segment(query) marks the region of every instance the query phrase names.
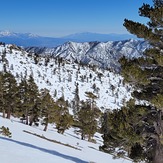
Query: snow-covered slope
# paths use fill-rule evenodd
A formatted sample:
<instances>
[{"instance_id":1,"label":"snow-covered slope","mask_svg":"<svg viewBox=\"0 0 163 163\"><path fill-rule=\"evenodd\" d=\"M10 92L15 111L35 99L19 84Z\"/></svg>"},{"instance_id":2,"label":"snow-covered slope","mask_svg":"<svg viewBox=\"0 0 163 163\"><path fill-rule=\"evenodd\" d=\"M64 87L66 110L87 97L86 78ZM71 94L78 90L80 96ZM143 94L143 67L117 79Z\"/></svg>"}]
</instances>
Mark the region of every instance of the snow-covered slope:
<instances>
[{"instance_id":1,"label":"snow-covered slope","mask_svg":"<svg viewBox=\"0 0 163 163\"><path fill-rule=\"evenodd\" d=\"M78 83L79 90L79 96L80 100L86 101L87 99L85 92L91 92L97 96L96 103L99 108L104 109L114 109L119 108L123 106L124 102L131 98L131 88L127 85L123 85L123 78L119 75L115 73L111 72L107 70L97 68L93 68L86 66L82 66L78 64L72 62L64 61L61 64L56 58L51 58L47 59L46 57L40 57L32 56L23 50L15 46L9 45L0 45L0 71L4 70L3 69L3 65L6 64L8 70L16 77L18 81L20 81L20 77L26 73L27 73L28 77L31 73L32 74L39 88L45 88L49 89L52 96L56 99L62 96L69 102L71 109L72 107L72 102L75 96L75 90ZM6 61L2 62L2 56L5 52Z\"/></svg>"},{"instance_id":2,"label":"snow-covered slope","mask_svg":"<svg viewBox=\"0 0 163 163\"><path fill-rule=\"evenodd\" d=\"M3 137L0 133L0 143L1 163L46 163L44 162L51 163L131 163L131 161L124 159L113 159L111 155L98 151L100 145L102 145L102 140L100 134L96 133L94 137L97 143L96 144L88 142L84 140L80 140L80 135L76 135L74 127L70 129L65 131L64 135L58 134L56 130L54 125L49 126L48 132L41 131L43 126L35 127L31 127L27 125L21 124L18 119L13 118L13 116L11 120L3 119L0 115L0 127L3 126L8 127L12 134L12 138ZM51 140L55 140L64 144L70 145L78 149L76 149L63 145L55 143L49 141L27 133L28 132L35 133L36 134L42 136Z\"/></svg>"},{"instance_id":3,"label":"snow-covered slope","mask_svg":"<svg viewBox=\"0 0 163 163\"><path fill-rule=\"evenodd\" d=\"M132 40L118 41L110 41L103 43L105 42L87 42L83 43L69 42L55 48L44 48L30 47L25 49L29 52L35 53L39 55L47 55L55 57L61 57L71 61L76 61L80 63L81 62L85 64L96 65L103 68L109 68L118 69L120 65L119 66L118 60L120 57L125 56L128 58L138 57L142 56L143 51L148 47L148 46L147 42L136 40L130 39Z\"/></svg>"}]
</instances>

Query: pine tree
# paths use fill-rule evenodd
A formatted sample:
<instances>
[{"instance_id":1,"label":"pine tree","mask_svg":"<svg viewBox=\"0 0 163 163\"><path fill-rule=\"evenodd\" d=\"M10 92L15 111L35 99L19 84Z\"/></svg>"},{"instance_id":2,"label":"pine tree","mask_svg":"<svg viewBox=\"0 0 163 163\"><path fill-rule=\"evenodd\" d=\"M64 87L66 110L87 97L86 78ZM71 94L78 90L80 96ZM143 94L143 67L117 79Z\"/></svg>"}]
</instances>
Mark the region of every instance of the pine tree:
<instances>
[{"instance_id":1,"label":"pine tree","mask_svg":"<svg viewBox=\"0 0 163 163\"><path fill-rule=\"evenodd\" d=\"M17 97L18 91L17 83L14 76L11 73L7 72L1 72L0 77L0 93L1 91L0 95L1 99L0 101L1 105L1 109L3 113L3 117L5 117L5 113L7 114L6 118L10 119L11 114L15 113L18 101Z\"/></svg>"},{"instance_id":2,"label":"pine tree","mask_svg":"<svg viewBox=\"0 0 163 163\"><path fill-rule=\"evenodd\" d=\"M40 115L40 97L39 99L40 95L39 93L38 86L36 84L32 75L30 75L28 81L27 80L28 84L28 90L29 94L28 94L29 96L27 97L29 102L29 111L28 109L29 113L28 111L29 117L29 123L30 127L33 123L37 124L39 115Z\"/></svg>"},{"instance_id":3,"label":"pine tree","mask_svg":"<svg viewBox=\"0 0 163 163\"><path fill-rule=\"evenodd\" d=\"M40 96L38 88L34 80L32 75L29 76L29 79L26 79L26 74L25 77L22 77L21 82L19 85L19 95L18 95L20 100L19 107L19 116L22 115L22 119L24 117L26 121L25 123L31 125L34 123L37 124L38 118L40 115Z\"/></svg>"},{"instance_id":4,"label":"pine tree","mask_svg":"<svg viewBox=\"0 0 163 163\"><path fill-rule=\"evenodd\" d=\"M3 118L5 118L5 96L4 98L5 93L4 82L3 74L4 73L0 72L0 110L3 114Z\"/></svg>"},{"instance_id":5,"label":"pine tree","mask_svg":"<svg viewBox=\"0 0 163 163\"><path fill-rule=\"evenodd\" d=\"M133 161L139 162L140 161L144 160L146 155L141 149L143 149L140 144L142 144L143 140L143 136L141 134L142 130L143 132L143 127L142 116L144 116L147 110L147 108L142 106L136 106L135 108L135 102L134 100L130 100L127 104L127 106L125 106L120 109L110 110L105 112L102 117L102 126L101 131L103 134L104 144L100 149L105 152L113 154L117 157L129 157L133 159ZM135 150L135 147L140 148L139 150L139 155L133 152L132 149L134 148ZM126 155L126 152L128 152L128 155Z\"/></svg>"},{"instance_id":6,"label":"pine tree","mask_svg":"<svg viewBox=\"0 0 163 163\"><path fill-rule=\"evenodd\" d=\"M104 145L102 148L106 151L110 149L113 154L118 148L128 153L129 157L136 161L144 160L145 162L154 163L162 163L163 161L163 96L163 29L163 0L153 0L153 7L148 4L144 4L139 10L139 15L148 18L149 22L145 25L135 21L125 19L124 25L130 33L134 34L138 37L147 40L151 46L151 47L144 52L144 57L136 59L130 61L124 58L120 60L122 68L122 74L126 82L130 83L134 87L133 97L138 101L142 101L139 105L134 103L126 106L126 107L112 113L108 113L108 118L105 117L105 121L103 126L105 131L103 136L104 140ZM115 120L118 124L113 124Z\"/></svg>"},{"instance_id":7,"label":"pine tree","mask_svg":"<svg viewBox=\"0 0 163 163\"><path fill-rule=\"evenodd\" d=\"M98 126L97 119L99 118L100 114L100 110L96 107L92 107L90 103L86 102L82 102L80 110L77 113L77 119L81 134L81 138L82 140L86 138L87 135L88 137L88 141L92 141L92 138L97 130Z\"/></svg>"},{"instance_id":8,"label":"pine tree","mask_svg":"<svg viewBox=\"0 0 163 163\"><path fill-rule=\"evenodd\" d=\"M75 92L74 90L74 94L73 107L73 111L75 117L76 114L79 110L80 97L79 96L79 86L78 85L80 84L76 83L75 87L76 86Z\"/></svg>"},{"instance_id":9,"label":"pine tree","mask_svg":"<svg viewBox=\"0 0 163 163\"><path fill-rule=\"evenodd\" d=\"M73 119L72 115L69 114L69 109L68 111L67 103L64 99L64 97L62 97L56 101L56 114L57 116L55 118L56 127L58 131L58 133L59 133L63 134L65 130L69 128L72 124L73 123Z\"/></svg>"},{"instance_id":10,"label":"pine tree","mask_svg":"<svg viewBox=\"0 0 163 163\"><path fill-rule=\"evenodd\" d=\"M21 115L21 119L22 121L25 120L25 124L29 125L28 124L29 122L28 118L29 114L29 105L30 107L29 98L30 94L29 96L28 85L28 83L26 78L26 74L24 78L22 75L21 80L21 81L19 85L19 94L18 96L20 100L19 107L19 111L17 116L20 117Z\"/></svg>"},{"instance_id":11,"label":"pine tree","mask_svg":"<svg viewBox=\"0 0 163 163\"><path fill-rule=\"evenodd\" d=\"M43 123L45 126L44 131L46 131L48 126L48 123L54 123L57 115L56 112L57 114L56 108L57 110L55 103L53 99L49 93L49 90L45 89L41 90L41 106L40 104L41 111L41 115L43 118Z\"/></svg>"},{"instance_id":12,"label":"pine tree","mask_svg":"<svg viewBox=\"0 0 163 163\"><path fill-rule=\"evenodd\" d=\"M88 99L87 100L87 101L89 104L92 109L96 104L95 99L97 99L97 96L91 92L85 92L86 95Z\"/></svg>"}]
</instances>

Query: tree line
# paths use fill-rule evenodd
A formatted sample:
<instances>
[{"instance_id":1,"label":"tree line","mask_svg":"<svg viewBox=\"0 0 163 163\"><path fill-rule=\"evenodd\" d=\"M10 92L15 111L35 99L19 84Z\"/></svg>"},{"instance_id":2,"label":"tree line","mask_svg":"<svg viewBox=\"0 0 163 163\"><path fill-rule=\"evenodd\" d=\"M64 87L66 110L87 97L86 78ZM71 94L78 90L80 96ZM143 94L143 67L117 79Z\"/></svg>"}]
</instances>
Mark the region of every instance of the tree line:
<instances>
[{"instance_id":1,"label":"tree line","mask_svg":"<svg viewBox=\"0 0 163 163\"><path fill-rule=\"evenodd\" d=\"M88 138L89 141L92 141L92 138L98 128L97 119L100 115L100 112L96 105L92 105L92 100L85 101L87 102L82 101L82 102L78 101L74 108L74 116L69 113L68 103L63 96L56 100L51 96L49 91L46 88L39 90L37 85L34 80L33 76L31 74L27 79L27 75L23 76L22 74L20 83L18 83L13 75L10 72L4 71L0 73L0 111L2 114L3 118L11 119L11 115L20 118L21 122L31 126L34 125L39 125L39 120L41 120L41 124L45 126L43 130L46 131L49 123L55 123L58 133L63 134L65 130L72 126L76 126L79 127L82 139ZM77 96L74 100L78 98L78 87L76 91L76 96ZM91 93L89 97L91 100Z\"/></svg>"}]
</instances>

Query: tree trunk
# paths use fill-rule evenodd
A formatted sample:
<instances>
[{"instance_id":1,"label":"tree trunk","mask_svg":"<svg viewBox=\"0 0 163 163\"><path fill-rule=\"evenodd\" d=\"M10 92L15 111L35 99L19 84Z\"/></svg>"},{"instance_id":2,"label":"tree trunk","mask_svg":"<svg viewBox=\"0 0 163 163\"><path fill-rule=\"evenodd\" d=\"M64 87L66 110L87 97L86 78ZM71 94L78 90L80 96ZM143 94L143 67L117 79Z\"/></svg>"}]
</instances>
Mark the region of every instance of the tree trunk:
<instances>
[{"instance_id":1,"label":"tree trunk","mask_svg":"<svg viewBox=\"0 0 163 163\"><path fill-rule=\"evenodd\" d=\"M92 138L91 140L91 135L88 135L88 141L91 142Z\"/></svg>"},{"instance_id":2,"label":"tree trunk","mask_svg":"<svg viewBox=\"0 0 163 163\"><path fill-rule=\"evenodd\" d=\"M11 115L11 109L9 107L7 110L7 114L6 118L9 119L10 119Z\"/></svg>"},{"instance_id":3,"label":"tree trunk","mask_svg":"<svg viewBox=\"0 0 163 163\"><path fill-rule=\"evenodd\" d=\"M43 131L47 131L48 123L47 121L46 123Z\"/></svg>"},{"instance_id":4,"label":"tree trunk","mask_svg":"<svg viewBox=\"0 0 163 163\"><path fill-rule=\"evenodd\" d=\"M32 114L29 119L29 126L33 126L32 125L34 121L34 116Z\"/></svg>"},{"instance_id":5,"label":"tree trunk","mask_svg":"<svg viewBox=\"0 0 163 163\"><path fill-rule=\"evenodd\" d=\"M163 163L163 145L159 144L160 145L157 145L154 158L153 163Z\"/></svg>"},{"instance_id":6,"label":"tree trunk","mask_svg":"<svg viewBox=\"0 0 163 163\"><path fill-rule=\"evenodd\" d=\"M28 125L28 109L26 109L25 118L26 116L26 123L24 124Z\"/></svg>"},{"instance_id":7,"label":"tree trunk","mask_svg":"<svg viewBox=\"0 0 163 163\"><path fill-rule=\"evenodd\" d=\"M5 109L3 109L3 118L5 118Z\"/></svg>"},{"instance_id":8,"label":"tree trunk","mask_svg":"<svg viewBox=\"0 0 163 163\"><path fill-rule=\"evenodd\" d=\"M85 140L85 135L82 131L81 135L81 139L84 140Z\"/></svg>"}]
</instances>

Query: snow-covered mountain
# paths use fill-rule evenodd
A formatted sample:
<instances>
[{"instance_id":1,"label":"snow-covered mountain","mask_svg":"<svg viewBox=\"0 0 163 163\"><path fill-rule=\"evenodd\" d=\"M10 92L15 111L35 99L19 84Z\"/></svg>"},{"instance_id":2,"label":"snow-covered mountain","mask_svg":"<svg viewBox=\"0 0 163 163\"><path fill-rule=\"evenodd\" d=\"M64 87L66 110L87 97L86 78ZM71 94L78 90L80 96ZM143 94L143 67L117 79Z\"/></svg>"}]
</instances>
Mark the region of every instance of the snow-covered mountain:
<instances>
[{"instance_id":1,"label":"snow-covered mountain","mask_svg":"<svg viewBox=\"0 0 163 163\"><path fill-rule=\"evenodd\" d=\"M0 31L0 38L7 37L23 38L35 38L40 36L34 34L28 33L18 33L5 30L6 31Z\"/></svg>"},{"instance_id":2,"label":"snow-covered mountain","mask_svg":"<svg viewBox=\"0 0 163 163\"><path fill-rule=\"evenodd\" d=\"M5 63L7 68L17 79L17 81L20 81L20 77L26 73L27 73L28 77L31 73L32 74L36 83L40 89L45 88L49 89L52 96L56 99L62 96L69 102L70 108L72 108L73 101L75 96L75 91L77 84L79 89L79 96L80 100L86 101L88 98L85 93L87 92L91 92L97 96L96 103L101 110L106 109L110 109L119 108L123 106L124 102L131 98L131 90L130 86L123 84L123 79L120 75L110 71L96 67L91 67L85 66L69 61L62 61L58 58L40 57L31 54L16 46L11 45L7 45L1 44L0 47L0 71L2 71ZM4 59L5 54L5 60L6 61L2 62L2 54ZM84 44L85 46L89 44Z\"/></svg>"},{"instance_id":3,"label":"snow-covered mountain","mask_svg":"<svg viewBox=\"0 0 163 163\"><path fill-rule=\"evenodd\" d=\"M101 42L106 41L124 40L125 39L133 38L137 39L132 35L126 34L107 34L89 33L90 32L84 33L79 33L62 37L47 37L39 36L34 34L28 33L18 33L9 31L5 30L7 31L0 31L0 42L4 42L10 44L15 44L19 46L27 47L31 46L44 47L55 47L63 44L69 41L80 42L99 41Z\"/></svg>"},{"instance_id":4,"label":"snow-covered mountain","mask_svg":"<svg viewBox=\"0 0 163 163\"><path fill-rule=\"evenodd\" d=\"M67 38L60 38L44 37L40 36L30 33L19 33L8 31L0 31L0 42L4 42L10 44L17 44L15 45L26 47L30 46L45 47L43 46L50 47L55 47L64 43L70 40L66 39Z\"/></svg>"},{"instance_id":5,"label":"snow-covered mountain","mask_svg":"<svg viewBox=\"0 0 163 163\"><path fill-rule=\"evenodd\" d=\"M118 59L124 56L125 56L130 59L134 57L136 58L142 56L143 52L148 46L147 42L143 41L130 39L131 40L117 41L99 42L88 42L80 43L72 42L68 42L62 45L55 48L45 48L32 47L26 48L27 51L31 53L35 53L42 56L50 56L63 58L72 62L75 62L92 65L96 65L102 68L109 68L118 69L120 65L119 66Z\"/></svg>"}]
</instances>

